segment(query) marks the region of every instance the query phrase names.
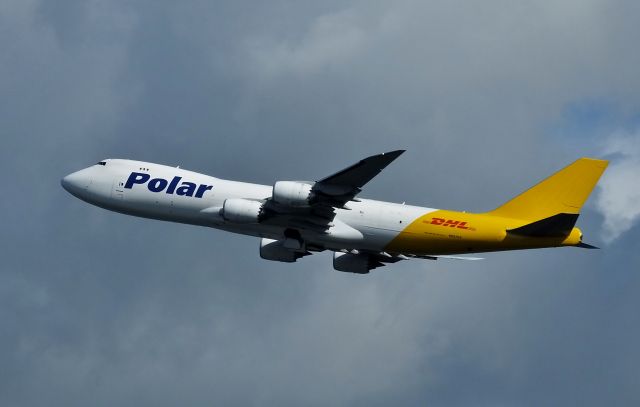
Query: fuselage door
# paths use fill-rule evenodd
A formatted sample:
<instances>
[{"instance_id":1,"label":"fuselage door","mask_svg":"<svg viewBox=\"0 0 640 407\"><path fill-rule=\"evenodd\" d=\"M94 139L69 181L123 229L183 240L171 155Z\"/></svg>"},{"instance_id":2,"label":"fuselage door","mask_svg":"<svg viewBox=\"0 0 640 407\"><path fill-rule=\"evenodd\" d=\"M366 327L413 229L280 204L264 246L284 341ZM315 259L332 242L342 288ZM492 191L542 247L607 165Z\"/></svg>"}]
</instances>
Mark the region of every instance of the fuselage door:
<instances>
[{"instance_id":1,"label":"fuselage door","mask_svg":"<svg viewBox=\"0 0 640 407\"><path fill-rule=\"evenodd\" d=\"M116 199L123 200L124 198L124 184L125 186L124 180L117 178L114 180L113 187L113 197Z\"/></svg>"}]
</instances>

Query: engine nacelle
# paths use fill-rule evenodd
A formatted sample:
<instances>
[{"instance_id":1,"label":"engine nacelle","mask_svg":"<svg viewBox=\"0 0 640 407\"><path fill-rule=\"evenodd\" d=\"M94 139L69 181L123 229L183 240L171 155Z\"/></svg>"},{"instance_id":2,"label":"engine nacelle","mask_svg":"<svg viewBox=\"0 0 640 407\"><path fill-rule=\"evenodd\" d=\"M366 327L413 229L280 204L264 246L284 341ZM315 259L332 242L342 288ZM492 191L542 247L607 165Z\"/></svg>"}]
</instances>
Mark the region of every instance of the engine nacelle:
<instances>
[{"instance_id":1,"label":"engine nacelle","mask_svg":"<svg viewBox=\"0 0 640 407\"><path fill-rule=\"evenodd\" d=\"M262 238L260 244L260 257L267 260L294 263L296 260L304 255L302 252L290 249L284 246L284 240L277 240Z\"/></svg>"},{"instance_id":2,"label":"engine nacelle","mask_svg":"<svg viewBox=\"0 0 640 407\"><path fill-rule=\"evenodd\" d=\"M235 223L257 223L260 215L263 203L262 202L239 198L231 198L224 201L222 209L220 213L224 219L224 220Z\"/></svg>"},{"instance_id":3,"label":"engine nacelle","mask_svg":"<svg viewBox=\"0 0 640 407\"><path fill-rule=\"evenodd\" d=\"M368 274L371 268L371 259L368 255L362 254L355 254L338 252L334 252L333 263L334 270L359 274Z\"/></svg>"},{"instance_id":4,"label":"engine nacelle","mask_svg":"<svg viewBox=\"0 0 640 407\"><path fill-rule=\"evenodd\" d=\"M274 184L272 192L272 197L275 202L285 205L292 206L308 206L312 197L312 191L313 185L301 182L293 181L279 181Z\"/></svg>"}]
</instances>

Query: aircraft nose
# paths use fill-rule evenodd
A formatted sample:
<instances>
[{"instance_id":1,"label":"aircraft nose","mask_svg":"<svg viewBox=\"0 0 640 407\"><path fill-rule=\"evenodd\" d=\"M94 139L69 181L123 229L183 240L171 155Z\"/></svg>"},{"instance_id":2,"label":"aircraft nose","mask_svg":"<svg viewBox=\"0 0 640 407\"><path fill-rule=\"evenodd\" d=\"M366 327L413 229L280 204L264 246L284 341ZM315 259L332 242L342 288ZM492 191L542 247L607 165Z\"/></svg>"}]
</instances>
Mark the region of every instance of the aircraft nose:
<instances>
[{"instance_id":1,"label":"aircraft nose","mask_svg":"<svg viewBox=\"0 0 640 407\"><path fill-rule=\"evenodd\" d=\"M78 194L87 189L90 183L91 179L86 169L84 169L70 174L62 178L61 183L62 187L70 193L77 196Z\"/></svg>"}]
</instances>

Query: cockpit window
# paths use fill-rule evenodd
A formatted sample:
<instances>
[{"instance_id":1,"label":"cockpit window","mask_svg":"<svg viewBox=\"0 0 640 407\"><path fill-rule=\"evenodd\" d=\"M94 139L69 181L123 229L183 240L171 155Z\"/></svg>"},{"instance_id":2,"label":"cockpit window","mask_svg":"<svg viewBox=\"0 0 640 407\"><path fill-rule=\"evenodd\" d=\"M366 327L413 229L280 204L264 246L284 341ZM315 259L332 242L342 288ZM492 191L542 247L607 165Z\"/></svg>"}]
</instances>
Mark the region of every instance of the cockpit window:
<instances>
[{"instance_id":1,"label":"cockpit window","mask_svg":"<svg viewBox=\"0 0 640 407\"><path fill-rule=\"evenodd\" d=\"M106 165L106 161L101 161L96 164L98 165L106 166L104 165Z\"/></svg>"}]
</instances>

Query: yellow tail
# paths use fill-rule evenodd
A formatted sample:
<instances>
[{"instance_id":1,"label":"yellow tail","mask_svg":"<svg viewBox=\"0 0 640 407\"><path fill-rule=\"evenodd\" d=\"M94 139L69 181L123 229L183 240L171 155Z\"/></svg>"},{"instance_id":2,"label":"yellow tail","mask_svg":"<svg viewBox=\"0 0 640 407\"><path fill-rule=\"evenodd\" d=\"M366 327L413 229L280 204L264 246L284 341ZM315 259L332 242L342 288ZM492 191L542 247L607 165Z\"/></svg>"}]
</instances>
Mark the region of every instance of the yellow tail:
<instances>
[{"instance_id":1,"label":"yellow tail","mask_svg":"<svg viewBox=\"0 0 640 407\"><path fill-rule=\"evenodd\" d=\"M552 175L489 213L491 215L525 220L536 221L559 214L578 214L582 206L588 197L602 174L608 165L608 161L604 160L588 158L581 158L573 163Z\"/></svg>"}]
</instances>

